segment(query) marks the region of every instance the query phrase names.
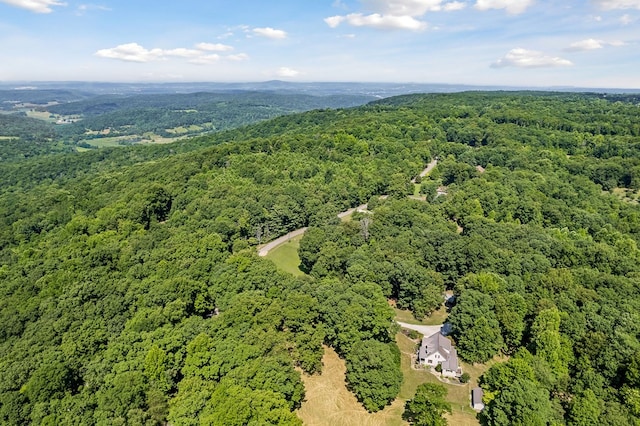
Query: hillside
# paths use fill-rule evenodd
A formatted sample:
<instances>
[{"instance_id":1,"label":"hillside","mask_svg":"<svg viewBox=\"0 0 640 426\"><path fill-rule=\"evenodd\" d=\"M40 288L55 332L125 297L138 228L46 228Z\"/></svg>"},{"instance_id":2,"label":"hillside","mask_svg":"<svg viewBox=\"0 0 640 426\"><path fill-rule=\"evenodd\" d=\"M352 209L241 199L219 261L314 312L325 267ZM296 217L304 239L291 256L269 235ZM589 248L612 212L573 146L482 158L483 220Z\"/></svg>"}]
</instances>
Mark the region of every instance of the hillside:
<instances>
[{"instance_id":1,"label":"hillside","mask_svg":"<svg viewBox=\"0 0 640 426\"><path fill-rule=\"evenodd\" d=\"M637 203L640 186L640 128L637 105L622 98L612 101L593 94L471 92L393 97L355 108L305 112L162 146L134 146L81 153L58 153L0 165L0 424L301 424L294 413L305 397L300 375L320 372L324 343L345 359L350 388L369 411L377 411L395 399L400 389L400 352L396 344L390 297L420 318L437 308L445 288L454 290L458 301L450 314L459 355L468 362L482 363L500 353L510 359L491 368L480 380L490 399L482 418L489 424L504 425L515 419L524 424L632 424L640 418L639 266L640 216ZM257 245L307 225L299 253L306 276L290 276L256 254ZM367 202L372 213L339 224L336 213ZM438 167L418 184L421 197L407 198L417 189L410 181L436 156Z\"/></svg>"}]
</instances>

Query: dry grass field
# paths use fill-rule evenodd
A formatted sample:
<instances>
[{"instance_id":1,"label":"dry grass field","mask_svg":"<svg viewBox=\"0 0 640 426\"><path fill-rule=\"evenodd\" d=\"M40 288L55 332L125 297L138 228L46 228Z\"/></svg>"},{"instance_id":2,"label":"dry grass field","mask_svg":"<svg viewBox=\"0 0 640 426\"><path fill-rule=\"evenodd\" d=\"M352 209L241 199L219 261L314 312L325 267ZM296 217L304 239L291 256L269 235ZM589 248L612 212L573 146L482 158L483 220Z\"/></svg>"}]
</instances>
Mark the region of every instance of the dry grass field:
<instances>
[{"instance_id":1,"label":"dry grass field","mask_svg":"<svg viewBox=\"0 0 640 426\"><path fill-rule=\"evenodd\" d=\"M382 425L404 425L409 424L401 419L405 402L413 397L418 386L425 382L441 383L436 376L427 371L412 368L411 356L415 350L415 343L399 332L396 339L402 353L401 365L404 378L398 398L389 406L377 413L368 413L358 402L353 394L347 390L345 379L346 366L344 360L340 359L333 349L325 348L322 374L313 376L302 375L306 391L306 399L297 413L305 425L316 426L334 425L338 426L363 425L367 426ZM461 426L477 426L476 412L470 408L470 391L477 384L477 379L494 361L486 365L461 365L472 375L472 381L465 385L444 384L448 391L447 400L451 403L453 412L447 418L450 425Z\"/></svg>"},{"instance_id":2,"label":"dry grass field","mask_svg":"<svg viewBox=\"0 0 640 426\"><path fill-rule=\"evenodd\" d=\"M344 360L340 359L334 350L326 347L323 359L323 371L321 375L308 376L303 373L302 377L306 391L306 399L297 413L306 426L348 426L357 425L361 426L404 425L408 424L401 419L404 401L398 399L391 405L376 413L370 413L366 411L351 392L347 390L345 379L346 366Z\"/></svg>"}]
</instances>

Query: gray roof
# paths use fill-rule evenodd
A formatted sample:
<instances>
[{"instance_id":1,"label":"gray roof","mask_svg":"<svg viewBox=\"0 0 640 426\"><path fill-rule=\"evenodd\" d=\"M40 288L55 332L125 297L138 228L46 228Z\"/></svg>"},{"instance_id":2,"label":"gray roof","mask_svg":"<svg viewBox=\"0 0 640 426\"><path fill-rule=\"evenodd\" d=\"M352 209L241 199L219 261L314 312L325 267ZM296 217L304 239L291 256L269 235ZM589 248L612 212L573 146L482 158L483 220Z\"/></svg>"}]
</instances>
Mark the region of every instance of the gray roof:
<instances>
[{"instance_id":1,"label":"gray roof","mask_svg":"<svg viewBox=\"0 0 640 426\"><path fill-rule=\"evenodd\" d=\"M475 387L477 388L472 389L471 396L472 401L472 405L474 405L478 403L482 403L483 394L483 390L479 387Z\"/></svg>"},{"instance_id":2,"label":"gray roof","mask_svg":"<svg viewBox=\"0 0 640 426\"><path fill-rule=\"evenodd\" d=\"M419 351L419 359L425 359L429 356L437 352L438 352L446 359L442 363L442 368L451 371L458 371L459 366L456 349L452 345L450 340L438 332L428 337L424 337Z\"/></svg>"}]
</instances>

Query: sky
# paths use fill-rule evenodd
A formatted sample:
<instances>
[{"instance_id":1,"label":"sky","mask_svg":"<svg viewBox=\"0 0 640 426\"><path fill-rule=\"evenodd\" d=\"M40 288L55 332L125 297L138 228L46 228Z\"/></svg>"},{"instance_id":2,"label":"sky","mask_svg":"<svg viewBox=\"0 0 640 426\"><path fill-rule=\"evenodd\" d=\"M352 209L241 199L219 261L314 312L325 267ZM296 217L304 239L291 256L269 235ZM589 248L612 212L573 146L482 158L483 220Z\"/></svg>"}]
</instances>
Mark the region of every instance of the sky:
<instances>
[{"instance_id":1,"label":"sky","mask_svg":"<svg viewBox=\"0 0 640 426\"><path fill-rule=\"evenodd\" d=\"M640 88L640 0L185 0L95 0L95 4L72 0L0 0L0 81L211 82L254 82L278 79L295 82L398 82L525 86L572 86L602 88Z\"/></svg>"}]
</instances>

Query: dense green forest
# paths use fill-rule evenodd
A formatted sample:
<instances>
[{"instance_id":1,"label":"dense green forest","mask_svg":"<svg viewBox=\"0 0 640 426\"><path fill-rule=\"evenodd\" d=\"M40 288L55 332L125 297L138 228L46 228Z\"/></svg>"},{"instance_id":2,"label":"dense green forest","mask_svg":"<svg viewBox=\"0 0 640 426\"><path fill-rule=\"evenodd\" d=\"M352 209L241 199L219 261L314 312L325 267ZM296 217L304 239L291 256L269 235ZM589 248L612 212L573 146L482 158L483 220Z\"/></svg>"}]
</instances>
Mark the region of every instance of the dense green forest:
<instances>
[{"instance_id":1,"label":"dense green forest","mask_svg":"<svg viewBox=\"0 0 640 426\"><path fill-rule=\"evenodd\" d=\"M509 356L480 378L489 403L480 418L485 424L625 425L640 421L639 265L640 219L636 195L640 185L640 128L637 105L630 99L608 99L576 93L479 93L398 96L356 108L305 112L169 145L128 147L83 153L56 154L0 164L0 406L0 423L19 424L300 424L294 412L305 398L300 375L321 372L322 343L330 345L346 360L349 387L368 410L377 411L396 397L401 379L390 298L420 317L439 307L444 289L453 289L457 300L449 315L459 355L468 362L484 362L501 353ZM256 245L304 226L310 227L299 245L304 277L289 276L256 254ZM423 197L407 198L416 189L410 181L436 156L439 166L419 184ZM336 212L367 202L372 214L356 214L350 222L338 222Z\"/></svg>"}]
</instances>

